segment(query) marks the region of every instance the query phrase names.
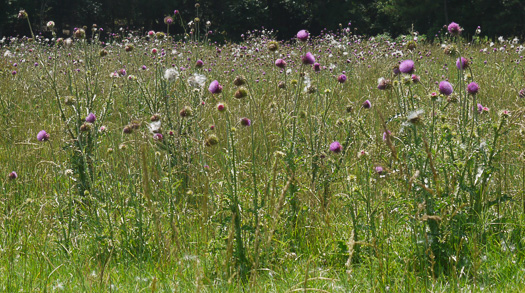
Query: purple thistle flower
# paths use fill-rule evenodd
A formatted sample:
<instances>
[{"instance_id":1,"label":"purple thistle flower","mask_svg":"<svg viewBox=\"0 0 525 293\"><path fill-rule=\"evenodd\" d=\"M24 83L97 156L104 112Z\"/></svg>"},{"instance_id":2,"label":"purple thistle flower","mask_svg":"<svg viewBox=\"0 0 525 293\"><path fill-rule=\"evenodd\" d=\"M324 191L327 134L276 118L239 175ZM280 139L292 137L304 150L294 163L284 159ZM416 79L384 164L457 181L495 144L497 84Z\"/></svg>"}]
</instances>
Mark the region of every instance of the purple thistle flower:
<instances>
[{"instance_id":1,"label":"purple thistle flower","mask_svg":"<svg viewBox=\"0 0 525 293\"><path fill-rule=\"evenodd\" d=\"M331 143L329 147L330 151L334 152L335 153L340 153L343 149L342 145L337 141L335 141Z\"/></svg>"},{"instance_id":2,"label":"purple thistle flower","mask_svg":"<svg viewBox=\"0 0 525 293\"><path fill-rule=\"evenodd\" d=\"M319 72L321 70L320 65L319 63L314 63L313 65L314 71Z\"/></svg>"},{"instance_id":3,"label":"purple thistle flower","mask_svg":"<svg viewBox=\"0 0 525 293\"><path fill-rule=\"evenodd\" d=\"M307 65L311 65L315 63L315 58L312 54L311 52L307 52L302 58L302 60L303 64Z\"/></svg>"},{"instance_id":4,"label":"purple thistle flower","mask_svg":"<svg viewBox=\"0 0 525 293\"><path fill-rule=\"evenodd\" d=\"M375 168L375 172L380 175L384 173L384 171L383 167L379 166L376 166Z\"/></svg>"},{"instance_id":5,"label":"purple thistle flower","mask_svg":"<svg viewBox=\"0 0 525 293\"><path fill-rule=\"evenodd\" d=\"M478 93L479 89L479 87L477 83L476 82L472 82L468 84L467 88L467 92L472 95L474 95Z\"/></svg>"},{"instance_id":6,"label":"purple thistle flower","mask_svg":"<svg viewBox=\"0 0 525 293\"><path fill-rule=\"evenodd\" d=\"M179 14L179 10L174 10L174 15L175 15Z\"/></svg>"},{"instance_id":7,"label":"purple thistle flower","mask_svg":"<svg viewBox=\"0 0 525 293\"><path fill-rule=\"evenodd\" d=\"M155 133L153 136L154 140L161 141L163 140L163 135L160 133Z\"/></svg>"},{"instance_id":8,"label":"purple thistle flower","mask_svg":"<svg viewBox=\"0 0 525 293\"><path fill-rule=\"evenodd\" d=\"M414 72L414 63L413 61L408 59L401 62L399 66L399 71L402 73L410 74Z\"/></svg>"},{"instance_id":9,"label":"purple thistle flower","mask_svg":"<svg viewBox=\"0 0 525 293\"><path fill-rule=\"evenodd\" d=\"M275 62L275 65L279 68L285 68L287 64L285 60L281 59L277 59Z\"/></svg>"},{"instance_id":10,"label":"purple thistle flower","mask_svg":"<svg viewBox=\"0 0 525 293\"><path fill-rule=\"evenodd\" d=\"M342 75L339 75L337 79L339 83L343 83L346 82L347 78L345 74L340 74Z\"/></svg>"},{"instance_id":11,"label":"purple thistle flower","mask_svg":"<svg viewBox=\"0 0 525 293\"><path fill-rule=\"evenodd\" d=\"M413 74L412 74L411 78L413 83L419 83L420 81L420 76Z\"/></svg>"},{"instance_id":12,"label":"purple thistle flower","mask_svg":"<svg viewBox=\"0 0 525 293\"><path fill-rule=\"evenodd\" d=\"M93 113L89 113L85 119L86 122L93 123L96 121L96 117Z\"/></svg>"},{"instance_id":13,"label":"purple thistle flower","mask_svg":"<svg viewBox=\"0 0 525 293\"><path fill-rule=\"evenodd\" d=\"M448 25L448 31L451 35L456 36L460 34L462 29L460 28L459 24L453 22Z\"/></svg>"},{"instance_id":14,"label":"purple thistle flower","mask_svg":"<svg viewBox=\"0 0 525 293\"><path fill-rule=\"evenodd\" d=\"M524 88L520 90L518 94L519 97L523 99L525 99L525 88Z\"/></svg>"},{"instance_id":15,"label":"purple thistle flower","mask_svg":"<svg viewBox=\"0 0 525 293\"><path fill-rule=\"evenodd\" d=\"M483 105L478 103L477 106L477 110L479 114L480 112L480 115L483 111L484 107L482 106Z\"/></svg>"},{"instance_id":16,"label":"purple thistle flower","mask_svg":"<svg viewBox=\"0 0 525 293\"><path fill-rule=\"evenodd\" d=\"M242 117L240 121L241 125L246 126L250 126L251 124L251 120L245 117L243 119Z\"/></svg>"},{"instance_id":17,"label":"purple thistle flower","mask_svg":"<svg viewBox=\"0 0 525 293\"><path fill-rule=\"evenodd\" d=\"M47 141L49 140L50 136L45 130L41 130L37 135L37 140L40 141Z\"/></svg>"},{"instance_id":18,"label":"purple thistle flower","mask_svg":"<svg viewBox=\"0 0 525 293\"><path fill-rule=\"evenodd\" d=\"M208 89L210 93L214 94L218 94L222 92L222 87L217 80L215 80L211 82Z\"/></svg>"},{"instance_id":19,"label":"purple thistle flower","mask_svg":"<svg viewBox=\"0 0 525 293\"><path fill-rule=\"evenodd\" d=\"M439 85L439 90L441 94L448 96L452 94L453 92L453 88L451 84L447 81L441 81Z\"/></svg>"},{"instance_id":20,"label":"purple thistle flower","mask_svg":"<svg viewBox=\"0 0 525 293\"><path fill-rule=\"evenodd\" d=\"M306 30L300 30L297 34L297 39L298 39L303 42L306 42L308 40L309 34Z\"/></svg>"},{"instance_id":21,"label":"purple thistle flower","mask_svg":"<svg viewBox=\"0 0 525 293\"><path fill-rule=\"evenodd\" d=\"M469 60L464 57L461 57L457 59L456 63L456 67L460 70L462 70L468 68L469 64Z\"/></svg>"},{"instance_id":22,"label":"purple thistle flower","mask_svg":"<svg viewBox=\"0 0 525 293\"><path fill-rule=\"evenodd\" d=\"M370 101L369 100L365 100L367 101L363 102L362 107L366 109L370 109L371 107L372 106Z\"/></svg>"},{"instance_id":23,"label":"purple thistle flower","mask_svg":"<svg viewBox=\"0 0 525 293\"><path fill-rule=\"evenodd\" d=\"M201 68L202 67L204 63L203 61L199 59L200 60L197 60L195 65L197 68Z\"/></svg>"},{"instance_id":24,"label":"purple thistle flower","mask_svg":"<svg viewBox=\"0 0 525 293\"><path fill-rule=\"evenodd\" d=\"M8 174L9 179L13 180L17 178L18 176L16 172L15 171L11 171L13 172L9 173L9 176Z\"/></svg>"}]
</instances>

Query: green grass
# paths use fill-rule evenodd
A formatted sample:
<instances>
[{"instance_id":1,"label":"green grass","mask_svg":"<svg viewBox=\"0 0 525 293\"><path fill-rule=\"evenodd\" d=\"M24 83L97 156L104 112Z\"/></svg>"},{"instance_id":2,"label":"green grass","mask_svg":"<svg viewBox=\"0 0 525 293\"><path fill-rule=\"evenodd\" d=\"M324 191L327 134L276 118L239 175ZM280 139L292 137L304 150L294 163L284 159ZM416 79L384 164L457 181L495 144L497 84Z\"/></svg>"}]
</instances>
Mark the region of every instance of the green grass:
<instances>
[{"instance_id":1,"label":"green grass","mask_svg":"<svg viewBox=\"0 0 525 293\"><path fill-rule=\"evenodd\" d=\"M281 42L278 52L270 52L265 46L272 36L262 33L241 44L209 45L139 38L102 44L77 40L71 47L19 40L1 46L0 115L0 174L6 174L0 182L0 291L116 291L239 292L290 292L301 291L336 292L388 291L393 292L469 292L473 291L506 292L523 290L525 222L524 99L518 97L525 75L519 54L508 44L507 51L491 52L488 44L457 43L461 55L472 59L469 69L461 73L455 66L456 57L446 56L439 44L419 43L416 50L339 33L333 46L321 36L306 44ZM412 83L408 77L393 77L392 67L403 59L413 59L422 83ZM456 104L441 95L434 103L430 95L446 77L454 85ZM302 65L300 56L310 50L324 67L318 74L308 65ZM196 72L207 77L203 86L192 87L186 80ZM236 99L235 77L242 76L247 97ZM377 81L380 76L394 80L391 90L377 90ZM150 130L159 116L163 140L155 140ZM284 57L291 72L287 75L274 65L275 59ZM221 94L211 94L206 88L215 79L224 87ZM170 81L163 78L166 68L177 67L179 78ZM481 85L475 98L464 91L471 80ZM339 141L344 148L339 154L328 150L332 141ZM37 141L36 136L41 129L50 133L50 141ZM478 102L491 110L478 114L471 110ZM414 110L422 110L419 121L409 123ZM91 125L84 120L91 111L98 119ZM339 84L336 77L344 71L349 80ZM122 45L129 41L135 48L128 53ZM124 67L126 76L109 77ZM251 119L251 126L240 125L243 117ZM202 69L193 66L198 59L205 61ZM372 109L362 108L364 100L370 100ZM227 105L224 112L217 111L218 102ZM19 175L15 180L7 176L13 170ZM399 49L405 57L391 56ZM312 86L303 90L307 78ZM383 139L386 128L392 133ZM108 55L99 55L103 47Z\"/></svg>"}]
</instances>

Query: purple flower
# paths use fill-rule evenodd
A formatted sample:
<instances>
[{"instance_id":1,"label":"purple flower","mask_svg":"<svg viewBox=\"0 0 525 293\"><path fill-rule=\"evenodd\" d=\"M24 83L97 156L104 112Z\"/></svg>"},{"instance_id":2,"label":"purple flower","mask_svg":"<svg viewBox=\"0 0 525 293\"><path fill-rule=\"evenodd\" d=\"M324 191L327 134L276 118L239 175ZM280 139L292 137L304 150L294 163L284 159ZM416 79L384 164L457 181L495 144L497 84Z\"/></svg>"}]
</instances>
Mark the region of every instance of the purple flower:
<instances>
[{"instance_id":1,"label":"purple flower","mask_svg":"<svg viewBox=\"0 0 525 293\"><path fill-rule=\"evenodd\" d=\"M313 65L314 71L319 72L321 70L320 65L319 63L314 63Z\"/></svg>"},{"instance_id":2,"label":"purple flower","mask_svg":"<svg viewBox=\"0 0 525 293\"><path fill-rule=\"evenodd\" d=\"M50 136L45 130L41 130L37 135L37 140L40 141L47 141L49 140Z\"/></svg>"},{"instance_id":3,"label":"purple flower","mask_svg":"<svg viewBox=\"0 0 525 293\"><path fill-rule=\"evenodd\" d=\"M370 109L371 107L372 106L370 101L369 100L365 100L367 101L363 102L362 107L366 109Z\"/></svg>"},{"instance_id":4,"label":"purple flower","mask_svg":"<svg viewBox=\"0 0 525 293\"><path fill-rule=\"evenodd\" d=\"M343 83L346 82L347 78L348 77L344 74L341 74L337 79L339 83Z\"/></svg>"},{"instance_id":5,"label":"purple flower","mask_svg":"<svg viewBox=\"0 0 525 293\"><path fill-rule=\"evenodd\" d=\"M18 176L16 172L15 171L11 171L13 172L9 173L9 176L8 174L9 179L13 180L17 178Z\"/></svg>"},{"instance_id":6,"label":"purple flower","mask_svg":"<svg viewBox=\"0 0 525 293\"><path fill-rule=\"evenodd\" d=\"M375 168L375 172L380 175L384 173L384 171L383 167L379 166L376 166Z\"/></svg>"},{"instance_id":7,"label":"purple flower","mask_svg":"<svg viewBox=\"0 0 525 293\"><path fill-rule=\"evenodd\" d=\"M210 93L214 94L218 94L222 92L222 87L217 80L215 80L211 82L208 89Z\"/></svg>"},{"instance_id":8,"label":"purple flower","mask_svg":"<svg viewBox=\"0 0 525 293\"><path fill-rule=\"evenodd\" d=\"M204 64L202 60L198 59L200 60L197 60L195 65L197 68L201 68L203 65Z\"/></svg>"},{"instance_id":9,"label":"purple flower","mask_svg":"<svg viewBox=\"0 0 525 293\"><path fill-rule=\"evenodd\" d=\"M467 92L472 95L474 95L478 93L479 89L479 87L477 83L476 82L472 82L468 84L467 88Z\"/></svg>"},{"instance_id":10,"label":"purple flower","mask_svg":"<svg viewBox=\"0 0 525 293\"><path fill-rule=\"evenodd\" d=\"M160 133L155 133L153 136L154 140L161 141L163 140L163 135Z\"/></svg>"},{"instance_id":11,"label":"purple flower","mask_svg":"<svg viewBox=\"0 0 525 293\"><path fill-rule=\"evenodd\" d=\"M480 104L478 102L477 107L478 114L479 112L481 114L483 111L484 107Z\"/></svg>"},{"instance_id":12,"label":"purple flower","mask_svg":"<svg viewBox=\"0 0 525 293\"><path fill-rule=\"evenodd\" d=\"M391 134L391 133L388 129L387 131L383 133L383 141L386 141L387 139L387 135L390 136Z\"/></svg>"},{"instance_id":13,"label":"purple flower","mask_svg":"<svg viewBox=\"0 0 525 293\"><path fill-rule=\"evenodd\" d=\"M441 81L439 85L439 90L441 94L448 96L452 94L453 92L453 88L451 84L447 81Z\"/></svg>"},{"instance_id":14,"label":"purple flower","mask_svg":"<svg viewBox=\"0 0 525 293\"><path fill-rule=\"evenodd\" d=\"M388 89L392 87L392 83L391 80L390 80L382 77L378 79L378 84L377 88L380 90L384 90Z\"/></svg>"},{"instance_id":15,"label":"purple flower","mask_svg":"<svg viewBox=\"0 0 525 293\"><path fill-rule=\"evenodd\" d=\"M309 34L306 30L300 30L297 34L297 39L298 39L303 42L306 42L308 40Z\"/></svg>"},{"instance_id":16,"label":"purple flower","mask_svg":"<svg viewBox=\"0 0 525 293\"><path fill-rule=\"evenodd\" d=\"M251 120L245 117L243 119L242 117L240 121L241 125L246 126L250 126L251 124Z\"/></svg>"},{"instance_id":17,"label":"purple flower","mask_svg":"<svg viewBox=\"0 0 525 293\"><path fill-rule=\"evenodd\" d=\"M334 152L335 153L340 153L343 149L342 145L337 141L335 141L331 143L329 147L330 151Z\"/></svg>"},{"instance_id":18,"label":"purple flower","mask_svg":"<svg viewBox=\"0 0 525 293\"><path fill-rule=\"evenodd\" d=\"M311 52L307 52L303 57L302 55L302 60L303 64L307 65L311 65L315 63L315 58L312 54Z\"/></svg>"},{"instance_id":19,"label":"purple flower","mask_svg":"<svg viewBox=\"0 0 525 293\"><path fill-rule=\"evenodd\" d=\"M451 35L456 36L460 34L462 29L460 28L459 24L453 22L448 25L448 31Z\"/></svg>"},{"instance_id":20,"label":"purple flower","mask_svg":"<svg viewBox=\"0 0 525 293\"><path fill-rule=\"evenodd\" d=\"M275 61L275 65L280 68L285 68L287 63L286 62L286 61L282 59L278 59Z\"/></svg>"},{"instance_id":21,"label":"purple flower","mask_svg":"<svg viewBox=\"0 0 525 293\"><path fill-rule=\"evenodd\" d=\"M413 73L415 68L414 67L414 62L411 60L405 60L401 62L399 66L399 71L403 73L409 74Z\"/></svg>"},{"instance_id":22,"label":"purple flower","mask_svg":"<svg viewBox=\"0 0 525 293\"><path fill-rule=\"evenodd\" d=\"M174 10L174 15L175 15L179 14L179 10Z\"/></svg>"},{"instance_id":23,"label":"purple flower","mask_svg":"<svg viewBox=\"0 0 525 293\"><path fill-rule=\"evenodd\" d=\"M93 113L89 113L85 119L86 122L93 123L96 121L96 117Z\"/></svg>"},{"instance_id":24,"label":"purple flower","mask_svg":"<svg viewBox=\"0 0 525 293\"><path fill-rule=\"evenodd\" d=\"M411 78L413 83L419 83L420 81L420 76L413 74L412 74Z\"/></svg>"},{"instance_id":25,"label":"purple flower","mask_svg":"<svg viewBox=\"0 0 525 293\"><path fill-rule=\"evenodd\" d=\"M519 97L523 99L525 99L525 88L524 88L520 90L518 94Z\"/></svg>"},{"instance_id":26,"label":"purple flower","mask_svg":"<svg viewBox=\"0 0 525 293\"><path fill-rule=\"evenodd\" d=\"M464 58L465 57L461 57L457 59L456 63L456 67L460 70L462 70L468 68L469 64L469 63L468 59Z\"/></svg>"}]
</instances>

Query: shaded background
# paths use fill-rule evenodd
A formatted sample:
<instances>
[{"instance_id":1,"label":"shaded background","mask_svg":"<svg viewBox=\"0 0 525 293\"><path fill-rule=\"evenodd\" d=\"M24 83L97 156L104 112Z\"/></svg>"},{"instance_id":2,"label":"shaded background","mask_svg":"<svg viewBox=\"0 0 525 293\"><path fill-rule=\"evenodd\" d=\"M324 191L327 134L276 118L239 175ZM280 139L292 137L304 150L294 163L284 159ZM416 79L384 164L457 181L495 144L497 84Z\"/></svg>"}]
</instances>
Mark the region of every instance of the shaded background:
<instances>
[{"instance_id":1,"label":"shaded background","mask_svg":"<svg viewBox=\"0 0 525 293\"><path fill-rule=\"evenodd\" d=\"M468 0L464 1L442 0L250 0L200 0L199 17L202 22L211 21L215 40L237 40L249 29L267 28L276 30L278 39L291 38L299 29L306 29L317 35L322 29L335 30L342 24L345 28L351 21L353 30L358 34L374 35L388 33L393 37L408 33L412 27L421 34L431 38L445 25L453 21L457 22L465 29L464 35L473 35L477 27L481 25L482 35L494 39L500 36L511 37L525 37L525 0ZM174 8L179 10L185 24L197 16L194 0L17 0L0 0L0 37L30 35L26 20L17 19L18 10L24 9L28 12L35 34L45 30L45 23L49 20L55 20L57 31L96 24L107 32L116 32L121 27L139 30L167 31L162 19L168 15L173 15ZM177 18L175 24L170 27L170 32L179 33L183 32Z\"/></svg>"}]
</instances>

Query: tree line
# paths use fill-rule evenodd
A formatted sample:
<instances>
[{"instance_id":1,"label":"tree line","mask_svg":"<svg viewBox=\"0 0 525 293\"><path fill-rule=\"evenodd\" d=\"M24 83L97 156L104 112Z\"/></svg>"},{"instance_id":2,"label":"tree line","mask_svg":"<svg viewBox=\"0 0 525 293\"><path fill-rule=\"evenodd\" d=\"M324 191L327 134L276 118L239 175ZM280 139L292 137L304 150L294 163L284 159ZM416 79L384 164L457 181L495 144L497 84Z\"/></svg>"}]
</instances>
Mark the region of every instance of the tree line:
<instances>
[{"instance_id":1,"label":"tree line","mask_svg":"<svg viewBox=\"0 0 525 293\"><path fill-rule=\"evenodd\" d=\"M26 20L17 19L18 11L22 8L27 12L34 31L39 32L45 31L46 21L53 20L56 24L56 30L59 34L72 32L72 28L96 24L108 33L117 32L122 27L140 31L153 30L166 32L165 16L174 16L174 21L170 28L170 34L184 32L181 21L185 24L198 18L202 23L211 21L212 39L237 41L248 29L259 29L263 27L275 30L277 39L290 39L299 29L307 29L315 35L324 29L335 30L341 26L346 27L351 23L351 28L356 34L374 35L387 33L394 37L414 30L431 38L441 30L445 24L455 21L463 27L466 35L472 35L479 25L484 36L494 39L500 36L511 37L525 36L525 0L468 0L464 1L442 0L196 0L6 0L0 0L0 37L31 35ZM174 15L175 9L180 14Z\"/></svg>"}]
</instances>

